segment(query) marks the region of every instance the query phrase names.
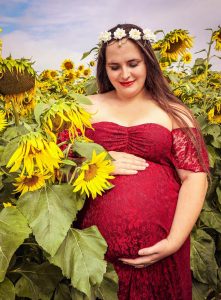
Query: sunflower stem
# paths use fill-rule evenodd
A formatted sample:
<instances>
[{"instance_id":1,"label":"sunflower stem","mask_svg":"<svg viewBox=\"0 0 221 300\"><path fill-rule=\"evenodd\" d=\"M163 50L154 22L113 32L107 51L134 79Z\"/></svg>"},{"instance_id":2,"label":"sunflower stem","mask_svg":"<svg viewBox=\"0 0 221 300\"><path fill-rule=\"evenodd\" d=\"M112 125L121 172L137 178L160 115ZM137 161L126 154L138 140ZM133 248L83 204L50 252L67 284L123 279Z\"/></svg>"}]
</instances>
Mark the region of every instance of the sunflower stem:
<instances>
[{"instance_id":1,"label":"sunflower stem","mask_svg":"<svg viewBox=\"0 0 221 300\"><path fill-rule=\"evenodd\" d=\"M203 112L206 113L207 99L207 95L206 90L208 86L208 73L209 63L210 59L211 47L213 43L212 36L213 38L213 33L212 31L211 35L208 49L205 63L205 86L204 84L205 91L205 95L203 103Z\"/></svg>"},{"instance_id":2,"label":"sunflower stem","mask_svg":"<svg viewBox=\"0 0 221 300\"><path fill-rule=\"evenodd\" d=\"M18 128L19 124L19 116L15 108L14 102L11 100L12 107L13 109L13 113L15 121L15 124Z\"/></svg>"},{"instance_id":3,"label":"sunflower stem","mask_svg":"<svg viewBox=\"0 0 221 300\"><path fill-rule=\"evenodd\" d=\"M76 174L79 169L80 171L80 167L76 167L74 171L71 176L70 181L69 179L68 184L72 184L71 183L75 177Z\"/></svg>"}]
</instances>

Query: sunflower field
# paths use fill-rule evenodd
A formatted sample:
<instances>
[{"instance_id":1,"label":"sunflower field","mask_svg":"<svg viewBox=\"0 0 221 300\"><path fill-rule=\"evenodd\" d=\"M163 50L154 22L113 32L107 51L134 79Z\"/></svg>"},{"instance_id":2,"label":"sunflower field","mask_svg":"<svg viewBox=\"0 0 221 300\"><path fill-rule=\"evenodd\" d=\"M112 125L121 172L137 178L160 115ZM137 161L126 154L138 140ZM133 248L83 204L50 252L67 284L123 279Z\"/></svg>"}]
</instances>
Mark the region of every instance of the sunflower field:
<instances>
[{"instance_id":1,"label":"sunflower field","mask_svg":"<svg viewBox=\"0 0 221 300\"><path fill-rule=\"evenodd\" d=\"M85 110L85 106L91 105L88 95L97 93L96 78L91 74L97 60L92 60L86 65L77 65L70 59L63 60L60 70L45 70L40 74L36 73L30 60L26 59L3 58L1 54L2 44L0 39L0 300L24 299L63 300L71 299L82 300L100 299L111 300L117 299L118 281L117 275L112 265L104 260L107 244L95 225L80 231L77 224L77 215L89 197L93 198L114 187L111 183L113 167L111 157L105 149L88 138L85 133L87 128L93 129L91 122L91 115ZM191 234L191 263L193 290L193 300L212 299L221 299L221 70L213 70L213 60L220 60L221 44L221 26L216 29L208 28L209 37L208 48L198 51L197 56L193 63L191 50L194 40L187 30L176 29L166 34L161 29L154 33L161 37L152 45L164 74L175 95L191 108L200 124L208 149L211 171L211 182L203 209ZM98 46L83 54L82 59L98 51ZM212 49L216 54L212 55Z\"/></svg>"}]
</instances>

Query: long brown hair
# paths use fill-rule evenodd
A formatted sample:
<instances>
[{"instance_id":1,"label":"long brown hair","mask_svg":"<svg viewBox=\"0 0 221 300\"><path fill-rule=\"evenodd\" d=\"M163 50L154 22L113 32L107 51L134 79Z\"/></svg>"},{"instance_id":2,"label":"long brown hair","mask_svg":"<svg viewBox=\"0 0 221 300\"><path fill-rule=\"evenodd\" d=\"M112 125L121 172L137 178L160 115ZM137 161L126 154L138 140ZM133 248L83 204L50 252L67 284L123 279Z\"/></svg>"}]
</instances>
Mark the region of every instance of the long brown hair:
<instances>
[{"instance_id":1,"label":"long brown hair","mask_svg":"<svg viewBox=\"0 0 221 300\"><path fill-rule=\"evenodd\" d=\"M193 114L189 108L179 99L174 95L167 81L162 72L159 64L149 41L139 40L134 40L129 38L134 43L138 45L143 54L148 74L145 81L145 87L150 93L153 99L169 116L175 120L178 125L188 136L193 143L197 151L199 159L206 173L209 175L209 171L204 160L202 150L202 145L205 146L205 144L200 127ZM115 89L109 79L106 70L106 50L107 44L113 42L114 38L107 43L102 43L98 54L96 75L98 88L99 93L104 93ZM113 35L114 31L118 28L124 29L128 37L129 35L129 31L133 28L137 29L141 32L144 31L140 27L133 24L119 24L109 30ZM186 116L198 131L197 138L193 133L191 129L188 125L183 116Z\"/></svg>"}]
</instances>

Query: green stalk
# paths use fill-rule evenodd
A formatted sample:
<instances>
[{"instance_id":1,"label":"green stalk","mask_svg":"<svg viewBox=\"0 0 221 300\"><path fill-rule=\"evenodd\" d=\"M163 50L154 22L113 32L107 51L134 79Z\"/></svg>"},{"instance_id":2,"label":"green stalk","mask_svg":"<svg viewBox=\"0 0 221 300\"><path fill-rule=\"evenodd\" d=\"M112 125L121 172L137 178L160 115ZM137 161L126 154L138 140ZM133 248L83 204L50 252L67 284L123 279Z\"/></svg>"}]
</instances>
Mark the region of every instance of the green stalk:
<instances>
[{"instance_id":1,"label":"green stalk","mask_svg":"<svg viewBox=\"0 0 221 300\"><path fill-rule=\"evenodd\" d=\"M211 47L213 43L212 38L213 34L213 30L211 36L208 49L206 58L205 67L206 65L205 74L206 75L204 89L205 87L205 95L203 103L203 111L206 115L207 99L207 95L206 91L208 84L208 71L209 63L210 59Z\"/></svg>"}]
</instances>

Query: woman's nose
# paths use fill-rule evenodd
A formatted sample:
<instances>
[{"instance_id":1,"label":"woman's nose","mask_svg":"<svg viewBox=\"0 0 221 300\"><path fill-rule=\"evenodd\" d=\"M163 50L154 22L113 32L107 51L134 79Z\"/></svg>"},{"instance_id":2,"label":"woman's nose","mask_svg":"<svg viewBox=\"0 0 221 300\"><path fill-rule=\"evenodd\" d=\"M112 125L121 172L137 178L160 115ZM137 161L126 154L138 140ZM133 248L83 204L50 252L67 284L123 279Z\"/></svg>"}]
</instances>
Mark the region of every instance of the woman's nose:
<instances>
[{"instance_id":1,"label":"woman's nose","mask_svg":"<svg viewBox=\"0 0 221 300\"><path fill-rule=\"evenodd\" d=\"M130 75L130 73L128 69L129 68L122 68L122 72L121 76L123 80L128 79Z\"/></svg>"}]
</instances>

